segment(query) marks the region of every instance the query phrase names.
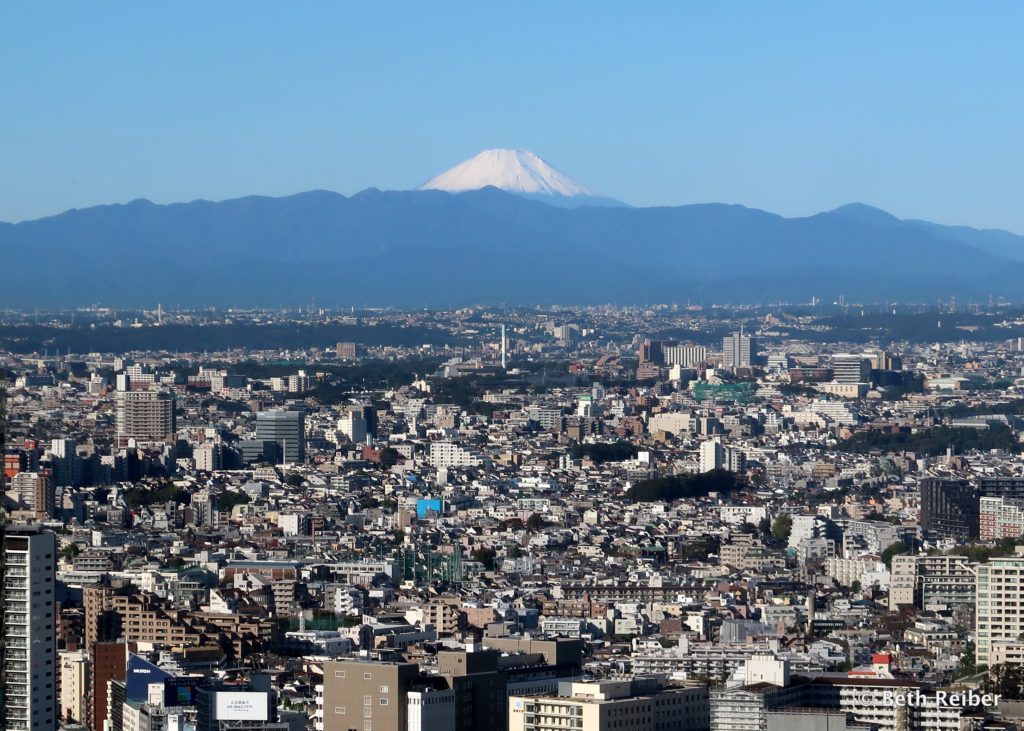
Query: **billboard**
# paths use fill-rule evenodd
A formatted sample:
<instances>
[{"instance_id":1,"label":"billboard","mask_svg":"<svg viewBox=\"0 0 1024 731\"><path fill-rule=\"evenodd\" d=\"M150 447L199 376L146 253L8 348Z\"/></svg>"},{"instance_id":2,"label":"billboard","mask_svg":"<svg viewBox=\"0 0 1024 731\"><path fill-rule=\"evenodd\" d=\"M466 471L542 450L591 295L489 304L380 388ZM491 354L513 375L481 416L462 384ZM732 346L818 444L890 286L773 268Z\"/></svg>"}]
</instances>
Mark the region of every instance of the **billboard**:
<instances>
[{"instance_id":1,"label":"billboard","mask_svg":"<svg viewBox=\"0 0 1024 731\"><path fill-rule=\"evenodd\" d=\"M149 685L155 683L162 683L173 676L138 655L131 653L128 656L126 675L126 700L141 702L147 701Z\"/></svg>"},{"instance_id":2,"label":"billboard","mask_svg":"<svg viewBox=\"0 0 1024 731\"><path fill-rule=\"evenodd\" d=\"M165 692L164 703L166 707L185 706L191 706L196 705L196 689L205 679L201 677L179 677L165 680Z\"/></svg>"},{"instance_id":3,"label":"billboard","mask_svg":"<svg viewBox=\"0 0 1024 731\"><path fill-rule=\"evenodd\" d=\"M269 720L269 693L253 691L247 692L238 692L218 691L216 694L215 717L218 721L264 721Z\"/></svg>"}]
</instances>

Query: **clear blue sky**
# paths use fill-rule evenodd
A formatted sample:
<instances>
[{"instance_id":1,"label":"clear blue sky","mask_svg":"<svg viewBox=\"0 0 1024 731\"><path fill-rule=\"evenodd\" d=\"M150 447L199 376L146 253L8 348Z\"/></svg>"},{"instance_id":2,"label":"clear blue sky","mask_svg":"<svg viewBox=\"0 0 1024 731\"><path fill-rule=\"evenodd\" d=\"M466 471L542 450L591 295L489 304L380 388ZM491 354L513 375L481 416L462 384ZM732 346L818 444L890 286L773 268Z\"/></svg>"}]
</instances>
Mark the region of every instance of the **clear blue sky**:
<instances>
[{"instance_id":1,"label":"clear blue sky","mask_svg":"<svg viewBox=\"0 0 1024 731\"><path fill-rule=\"evenodd\" d=\"M857 200L902 216L1024 231L1024 42L1024 3L867 2L737 3L466 2L462 3L218 2L8 2L0 5L0 220L23 220L82 206L145 197L160 202L259 194L282 195L321 187L349 194L367 187L407 189L487 147L527 147L595 190L639 205L733 202L799 216Z\"/></svg>"}]
</instances>

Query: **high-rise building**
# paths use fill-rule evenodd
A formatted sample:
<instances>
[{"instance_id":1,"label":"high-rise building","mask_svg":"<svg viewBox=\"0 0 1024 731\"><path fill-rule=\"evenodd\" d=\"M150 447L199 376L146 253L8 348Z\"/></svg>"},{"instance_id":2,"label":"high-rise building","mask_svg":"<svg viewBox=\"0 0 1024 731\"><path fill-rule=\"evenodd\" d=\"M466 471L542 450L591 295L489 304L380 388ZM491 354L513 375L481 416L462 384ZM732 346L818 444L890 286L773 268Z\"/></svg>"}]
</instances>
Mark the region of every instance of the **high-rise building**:
<instances>
[{"instance_id":1,"label":"high-rise building","mask_svg":"<svg viewBox=\"0 0 1024 731\"><path fill-rule=\"evenodd\" d=\"M360 444L365 443L368 431L363 406L353 406L345 409L337 423L338 431L345 435L352 444Z\"/></svg>"},{"instance_id":2,"label":"high-rise building","mask_svg":"<svg viewBox=\"0 0 1024 731\"><path fill-rule=\"evenodd\" d=\"M720 469L724 466L724 451L720 440L716 439L711 439L701 443L700 450L700 470L702 473Z\"/></svg>"},{"instance_id":3,"label":"high-rise building","mask_svg":"<svg viewBox=\"0 0 1024 731\"><path fill-rule=\"evenodd\" d=\"M336 357L339 359L346 359L350 360L358 358L358 345L354 342L338 342L336 345Z\"/></svg>"},{"instance_id":4,"label":"high-rise building","mask_svg":"<svg viewBox=\"0 0 1024 731\"><path fill-rule=\"evenodd\" d=\"M197 447L193 451L193 456L195 463L196 470L210 472L218 470L223 467L224 459L224 446L220 443L208 443Z\"/></svg>"},{"instance_id":5,"label":"high-rise building","mask_svg":"<svg viewBox=\"0 0 1024 731\"><path fill-rule=\"evenodd\" d=\"M0 727L8 731L51 731L56 729L58 721L57 698L58 673L56 643L56 615L55 578L57 547L55 533L34 528L6 527L3 538L3 641L0 662L3 666L2 699L0 706Z\"/></svg>"},{"instance_id":6,"label":"high-rise building","mask_svg":"<svg viewBox=\"0 0 1024 731\"><path fill-rule=\"evenodd\" d=\"M706 362L707 358L707 350L706 346L673 344L665 344L662 349L664 357L664 363L669 366L674 365L680 365L685 368L694 368L699 366Z\"/></svg>"},{"instance_id":7,"label":"high-rise building","mask_svg":"<svg viewBox=\"0 0 1024 731\"><path fill-rule=\"evenodd\" d=\"M256 441L267 441L279 444L285 463L300 464L305 461L305 429L304 412L278 409L258 413L256 421Z\"/></svg>"},{"instance_id":8,"label":"high-rise building","mask_svg":"<svg viewBox=\"0 0 1024 731\"><path fill-rule=\"evenodd\" d=\"M848 384L869 383L871 374L871 361L861 355L851 354L834 354L831 359L834 381L837 383Z\"/></svg>"},{"instance_id":9,"label":"high-rise building","mask_svg":"<svg viewBox=\"0 0 1024 731\"><path fill-rule=\"evenodd\" d=\"M983 541L988 541L1009 538L1016 538L1024 535L1024 501L1015 498L993 497L981 496L980 501L979 538Z\"/></svg>"},{"instance_id":10,"label":"high-rise building","mask_svg":"<svg viewBox=\"0 0 1024 731\"><path fill-rule=\"evenodd\" d=\"M157 441L168 442L173 441L176 428L175 415L175 398L169 393L157 391L119 391L116 395L116 429L119 440Z\"/></svg>"},{"instance_id":11,"label":"high-rise building","mask_svg":"<svg viewBox=\"0 0 1024 731\"><path fill-rule=\"evenodd\" d=\"M946 610L974 606L976 597L974 565L966 556L948 555L897 555L892 558L889 597L889 608L895 612L902 605L912 605L924 610Z\"/></svg>"},{"instance_id":12,"label":"high-rise building","mask_svg":"<svg viewBox=\"0 0 1024 731\"><path fill-rule=\"evenodd\" d=\"M978 489L965 480L929 478L920 482L920 502L921 506L920 521L921 527L941 537L959 540L967 540L978 537L979 527L980 502Z\"/></svg>"},{"instance_id":13,"label":"high-rise building","mask_svg":"<svg viewBox=\"0 0 1024 731\"><path fill-rule=\"evenodd\" d=\"M52 439L50 449L53 468L53 481L56 486L65 486L80 487L83 482L83 467L82 462L77 453L77 442L73 439Z\"/></svg>"},{"instance_id":14,"label":"high-rise building","mask_svg":"<svg viewBox=\"0 0 1024 731\"><path fill-rule=\"evenodd\" d=\"M757 341L752 337L744 334L740 331L723 337L723 367L732 369L743 368L748 368L753 365L757 349Z\"/></svg>"},{"instance_id":15,"label":"high-rise building","mask_svg":"<svg viewBox=\"0 0 1024 731\"><path fill-rule=\"evenodd\" d=\"M61 723L85 725L87 721L86 685L88 661L88 654L83 650L64 650L59 653L60 690L59 701L59 719Z\"/></svg>"},{"instance_id":16,"label":"high-rise building","mask_svg":"<svg viewBox=\"0 0 1024 731\"><path fill-rule=\"evenodd\" d=\"M110 710L110 681L124 681L126 676L127 647L124 642L105 642L94 642L89 648L91 663L88 681L89 688L88 705L89 728L95 731L103 729Z\"/></svg>"},{"instance_id":17,"label":"high-rise building","mask_svg":"<svg viewBox=\"0 0 1024 731\"><path fill-rule=\"evenodd\" d=\"M44 520L53 516L55 508L55 492L53 482L48 475L41 472L20 472L11 479L10 486L12 492L17 494L17 498L21 508L33 512L37 520Z\"/></svg>"},{"instance_id":18,"label":"high-rise building","mask_svg":"<svg viewBox=\"0 0 1024 731\"><path fill-rule=\"evenodd\" d=\"M1024 631L1024 614L1018 609L1024 596L1024 546L1016 546L1015 555L991 558L987 563L978 564L976 571L976 651L977 663L991 666L993 654L998 655L997 643L1018 643Z\"/></svg>"}]
</instances>

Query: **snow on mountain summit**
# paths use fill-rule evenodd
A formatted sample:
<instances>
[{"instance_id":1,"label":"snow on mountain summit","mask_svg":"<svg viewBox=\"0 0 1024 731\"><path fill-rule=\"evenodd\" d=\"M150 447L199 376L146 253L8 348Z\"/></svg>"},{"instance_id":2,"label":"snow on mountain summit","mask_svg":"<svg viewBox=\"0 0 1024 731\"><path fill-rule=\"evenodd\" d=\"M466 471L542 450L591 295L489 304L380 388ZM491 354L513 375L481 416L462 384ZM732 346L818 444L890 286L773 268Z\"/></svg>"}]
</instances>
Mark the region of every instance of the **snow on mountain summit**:
<instances>
[{"instance_id":1,"label":"snow on mountain summit","mask_svg":"<svg viewBox=\"0 0 1024 731\"><path fill-rule=\"evenodd\" d=\"M420 185L420 190L439 190L456 193L493 186L508 192L533 196L590 197L594 195L590 190L564 173L553 167L531 151L516 149L492 149L486 150Z\"/></svg>"}]
</instances>

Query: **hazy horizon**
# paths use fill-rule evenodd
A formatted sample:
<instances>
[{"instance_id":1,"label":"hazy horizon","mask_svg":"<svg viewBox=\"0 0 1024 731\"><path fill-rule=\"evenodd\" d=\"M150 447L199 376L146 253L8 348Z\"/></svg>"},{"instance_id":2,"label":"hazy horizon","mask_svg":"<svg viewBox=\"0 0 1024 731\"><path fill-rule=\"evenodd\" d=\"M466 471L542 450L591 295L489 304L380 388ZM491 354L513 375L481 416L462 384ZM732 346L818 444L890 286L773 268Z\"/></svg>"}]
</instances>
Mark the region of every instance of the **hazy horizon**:
<instances>
[{"instance_id":1,"label":"hazy horizon","mask_svg":"<svg viewBox=\"0 0 1024 731\"><path fill-rule=\"evenodd\" d=\"M953 4L825 6L781 5L735 8L654 3L638 14L635 9L566 3L551 7L397 6L389 9L312 2L293 14L263 3L146 7L122 2L89 7L60 3L0 8L0 65L8 114L0 118L4 175L0 177L0 221L17 222L80 208L144 198L160 203L286 195L320 188L350 195L365 188L410 189L488 147L528 148L595 191L640 207L710 202L735 203L793 218L860 201L905 218L1024 232L1016 191L1024 154L1015 125L1024 103L1013 91L1024 52L1014 35L1024 9L1010 2L972 8Z\"/></svg>"}]
</instances>

